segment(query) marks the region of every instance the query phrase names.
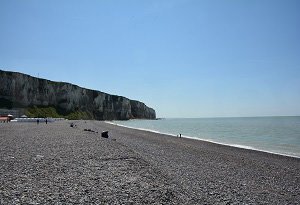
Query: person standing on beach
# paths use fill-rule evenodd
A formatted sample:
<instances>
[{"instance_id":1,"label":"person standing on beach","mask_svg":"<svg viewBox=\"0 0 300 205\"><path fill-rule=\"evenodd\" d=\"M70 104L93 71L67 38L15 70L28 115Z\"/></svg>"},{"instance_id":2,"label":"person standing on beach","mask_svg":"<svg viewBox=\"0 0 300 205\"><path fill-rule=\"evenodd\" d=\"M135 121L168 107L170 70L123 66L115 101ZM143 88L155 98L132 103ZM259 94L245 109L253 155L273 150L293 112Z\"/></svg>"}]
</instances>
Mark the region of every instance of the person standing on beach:
<instances>
[{"instance_id":1,"label":"person standing on beach","mask_svg":"<svg viewBox=\"0 0 300 205\"><path fill-rule=\"evenodd\" d=\"M45 120L46 125L48 121L47 122L47 117Z\"/></svg>"},{"instance_id":2,"label":"person standing on beach","mask_svg":"<svg viewBox=\"0 0 300 205\"><path fill-rule=\"evenodd\" d=\"M39 119L37 119L37 124L39 124Z\"/></svg>"}]
</instances>

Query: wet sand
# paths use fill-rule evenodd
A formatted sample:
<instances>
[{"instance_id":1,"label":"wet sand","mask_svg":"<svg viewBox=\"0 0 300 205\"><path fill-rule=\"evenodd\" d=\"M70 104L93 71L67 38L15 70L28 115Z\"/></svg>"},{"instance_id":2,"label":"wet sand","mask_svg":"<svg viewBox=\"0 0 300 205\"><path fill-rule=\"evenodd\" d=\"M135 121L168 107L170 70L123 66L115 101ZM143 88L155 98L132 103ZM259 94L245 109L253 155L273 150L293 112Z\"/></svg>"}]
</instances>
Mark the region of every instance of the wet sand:
<instances>
[{"instance_id":1,"label":"wet sand","mask_svg":"<svg viewBox=\"0 0 300 205\"><path fill-rule=\"evenodd\" d=\"M300 159L221 145L190 139L180 138L121 127L97 121L62 121L48 124L22 123L12 123L0 124L0 204L299 204L300 198ZM102 138L100 133L105 130L109 131L109 139ZM71 122L75 124L75 128L70 127ZM95 132L83 131L89 128Z\"/></svg>"}]
</instances>

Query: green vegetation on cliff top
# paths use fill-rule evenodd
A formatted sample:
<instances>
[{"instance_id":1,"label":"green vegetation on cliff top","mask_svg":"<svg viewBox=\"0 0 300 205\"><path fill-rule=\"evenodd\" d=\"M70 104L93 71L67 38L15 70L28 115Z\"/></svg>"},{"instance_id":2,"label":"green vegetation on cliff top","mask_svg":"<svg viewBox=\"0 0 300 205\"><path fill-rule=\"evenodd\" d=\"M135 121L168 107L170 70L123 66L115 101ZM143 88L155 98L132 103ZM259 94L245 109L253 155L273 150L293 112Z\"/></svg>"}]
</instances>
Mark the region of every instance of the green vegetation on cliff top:
<instances>
[{"instance_id":1,"label":"green vegetation on cliff top","mask_svg":"<svg viewBox=\"0 0 300 205\"><path fill-rule=\"evenodd\" d=\"M43 118L49 117L56 118L65 118L71 120L77 120L81 119L86 120L93 119L92 115L86 112L80 111L76 111L69 113L65 115L59 114L55 108L53 107L41 107L33 106L35 107L28 108L26 109L26 113L25 113L28 117L32 117L32 118L36 117Z\"/></svg>"}]
</instances>

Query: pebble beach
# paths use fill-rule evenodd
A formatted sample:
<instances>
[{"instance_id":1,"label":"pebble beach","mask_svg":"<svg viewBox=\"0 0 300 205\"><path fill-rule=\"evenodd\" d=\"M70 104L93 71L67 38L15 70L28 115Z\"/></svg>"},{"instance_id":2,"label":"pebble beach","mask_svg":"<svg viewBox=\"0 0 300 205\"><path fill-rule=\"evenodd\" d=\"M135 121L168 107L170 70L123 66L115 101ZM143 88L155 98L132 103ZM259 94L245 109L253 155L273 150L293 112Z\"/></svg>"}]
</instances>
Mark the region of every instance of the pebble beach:
<instances>
[{"instance_id":1,"label":"pebble beach","mask_svg":"<svg viewBox=\"0 0 300 205\"><path fill-rule=\"evenodd\" d=\"M0 123L0 204L300 204L300 159L257 151L227 146L191 139L175 137L151 132L132 129L118 126L99 121L60 121L51 123L4 123ZM105 138L101 137L101 131L108 131L109 137Z\"/></svg>"}]
</instances>

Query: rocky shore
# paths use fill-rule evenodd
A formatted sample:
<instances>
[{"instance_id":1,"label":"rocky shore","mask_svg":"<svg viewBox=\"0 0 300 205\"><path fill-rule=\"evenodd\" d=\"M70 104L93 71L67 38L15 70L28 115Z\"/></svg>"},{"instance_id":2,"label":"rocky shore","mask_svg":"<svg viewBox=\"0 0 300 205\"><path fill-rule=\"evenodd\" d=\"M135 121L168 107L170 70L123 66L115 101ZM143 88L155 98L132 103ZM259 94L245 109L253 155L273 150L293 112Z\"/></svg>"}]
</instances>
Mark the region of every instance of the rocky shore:
<instances>
[{"instance_id":1,"label":"rocky shore","mask_svg":"<svg viewBox=\"0 0 300 205\"><path fill-rule=\"evenodd\" d=\"M231 147L190 139L179 138L121 127L98 121L62 121L48 124L24 123L0 123L0 204L299 204L300 198L300 159ZM102 138L100 133L105 130L109 130L109 138Z\"/></svg>"}]
</instances>

